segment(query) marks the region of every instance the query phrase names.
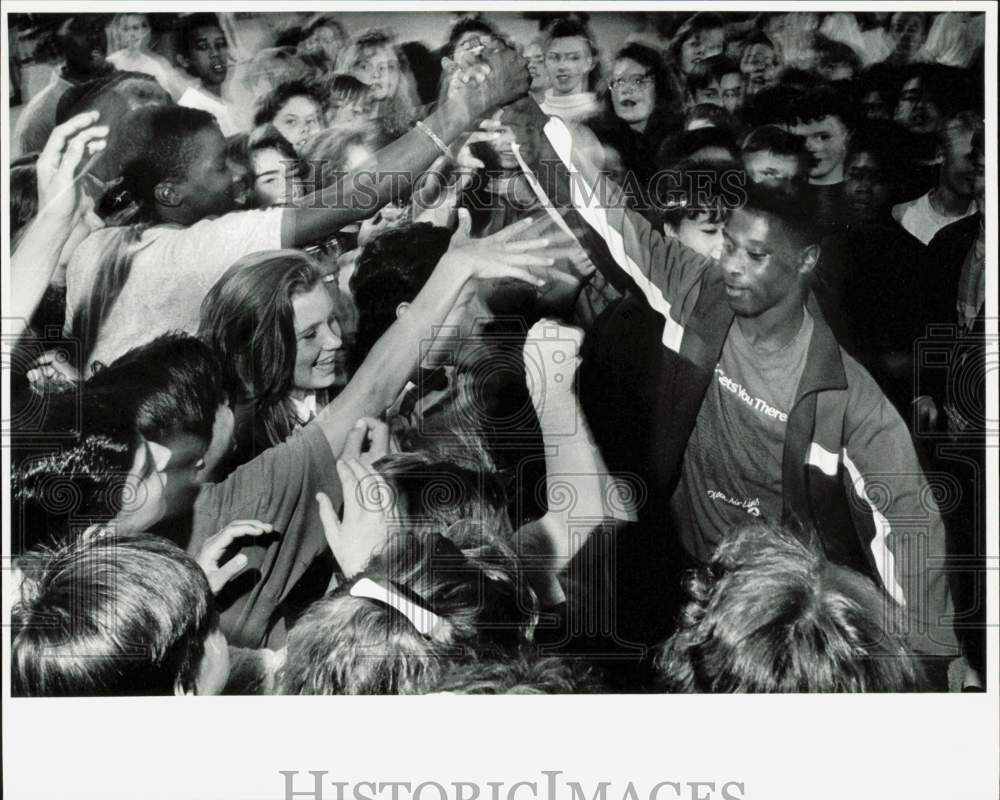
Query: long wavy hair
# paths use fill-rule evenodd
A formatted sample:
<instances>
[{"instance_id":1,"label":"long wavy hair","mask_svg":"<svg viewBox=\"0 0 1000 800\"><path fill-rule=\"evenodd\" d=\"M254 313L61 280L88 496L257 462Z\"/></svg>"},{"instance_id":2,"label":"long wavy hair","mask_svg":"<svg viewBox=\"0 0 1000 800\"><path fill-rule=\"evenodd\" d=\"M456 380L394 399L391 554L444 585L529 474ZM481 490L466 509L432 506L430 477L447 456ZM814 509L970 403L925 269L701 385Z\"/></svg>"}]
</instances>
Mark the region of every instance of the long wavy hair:
<instances>
[{"instance_id":1,"label":"long wavy hair","mask_svg":"<svg viewBox=\"0 0 1000 800\"><path fill-rule=\"evenodd\" d=\"M335 72L352 74L368 52L384 48L391 50L399 61L399 79L394 94L379 102L376 120L379 130L379 146L383 146L395 140L405 133L419 116L419 100L416 90L416 84L405 55L392 32L381 29L368 29L357 34L338 56Z\"/></svg>"},{"instance_id":2,"label":"long wavy hair","mask_svg":"<svg viewBox=\"0 0 1000 800\"><path fill-rule=\"evenodd\" d=\"M223 365L225 381L237 400L250 403L253 409L252 420L263 426L269 446L283 442L300 423L289 398L293 383L297 342L295 331L293 300L321 284L322 274L314 260L296 249L253 253L237 260L212 287L202 303L199 335L215 352Z\"/></svg>"}]
</instances>

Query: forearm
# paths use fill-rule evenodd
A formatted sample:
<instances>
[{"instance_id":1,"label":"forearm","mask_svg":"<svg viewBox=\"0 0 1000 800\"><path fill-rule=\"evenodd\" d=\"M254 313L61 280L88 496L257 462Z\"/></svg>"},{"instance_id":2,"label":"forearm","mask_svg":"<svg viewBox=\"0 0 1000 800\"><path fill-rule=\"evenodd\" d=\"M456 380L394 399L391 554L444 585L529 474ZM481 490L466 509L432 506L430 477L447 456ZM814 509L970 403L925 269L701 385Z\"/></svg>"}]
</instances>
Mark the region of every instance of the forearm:
<instances>
[{"instance_id":1,"label":"forearm","mask_svg":"<svg viewBox=\"0 0 1000 800\"><path fill-rule=\"evenodd\" d=\"M358 418L365 416L377 417L392 404L420 363L422 345L429 340L435 327L443 323L471 273L463 263L457 261L440 263L405 313L380 337L343 391L317 416L315 423L322 427L334 455L339 457L348 433Z\"/></svg>"},{"instance_id":2,"label":"forearm","mask_svg":"<svg viewBox=\"0 0 1000 800\"><path fill-rule=\"evenodd\" d=\"M44 209L28 227L11 258L11 303L8 314L15 320L15 330L18 335L23 331L42 298L58 265L60 254L72 231L72 225L47 218Z\"/></svg>"},{"instance_id":3,"label":"forearm","mask_svg":"<svg viewBox=\"0 0 1000 800\"><path fill-rule=\"evenodd\" d=\"M389 202L400 189L411 184L443 154L427 132L415 128L378 152L373 165L348 174L335 184L312 193L284 213L282 224L282 244L286 247L298 247L328 237L346 225L369 217ZM452 100L444 104L422 123L446 143L452 142L472 124L472 112L464 102Z\"/></svg>"}]
</instances>

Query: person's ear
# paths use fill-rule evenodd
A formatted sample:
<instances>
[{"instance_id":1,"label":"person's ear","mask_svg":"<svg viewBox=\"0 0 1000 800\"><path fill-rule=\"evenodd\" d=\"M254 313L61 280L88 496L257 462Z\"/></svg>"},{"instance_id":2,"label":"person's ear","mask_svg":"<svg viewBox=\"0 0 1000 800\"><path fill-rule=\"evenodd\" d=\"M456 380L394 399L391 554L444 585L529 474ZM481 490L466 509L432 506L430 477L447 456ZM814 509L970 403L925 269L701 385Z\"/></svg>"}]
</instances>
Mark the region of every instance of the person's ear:
<instances>
[{"instance_id":1,"label":"person's ear","mask_svg":"<svg viewBox=\"0 0 1000 800\"><path fill-rule=\"evenodd\" d=\"M188 70L191 64L190 60L186 57L180 53L177 53L175 57L176 62L183 70Z\"/></svg>"},{"instance_id":2,"label":"person's ear","mask_svg":"<svg viewBox=\"0 0 1000 800\"><path fill-rule=\"evenodd\" d=\"M181 205L183 201L183 196L175 182L169 180L158 183L154 189L154 198L159 205L170 207L177 207Z\"/></svg>"},{"instance_id":3,"label":"person's ear","mask_svg":"<svg viewBox=\"0 0 1000 800\"><path fill-rule=\"evenodd\" d=\"M814 271L820 255L820 245L814 244L806 247L801 251L799 261L798 272L802 277L807 277Z\"/></svg>"},{"instance_id":4,"label":"person's ear","mask_svg":"<svg viewBox=\"0 0 1000 800\"><path fill-rule=\"evenodd\" d=\"M398 320L400 318L407 313L410 307L410 302L403 301L398 304L395 310L395 315Z\"/></svg>"},{"instance_id":5,"label":"person's ear","mask_svg":"<svg viewBox=\"0 0 1000 800\"><path fill-rule=\"evenodd\" d=\"M442 69L444 74L450 74L457 70L458 66L451 58L445 56L441 58L441 63Z\"/></svg>"}]
</instances>

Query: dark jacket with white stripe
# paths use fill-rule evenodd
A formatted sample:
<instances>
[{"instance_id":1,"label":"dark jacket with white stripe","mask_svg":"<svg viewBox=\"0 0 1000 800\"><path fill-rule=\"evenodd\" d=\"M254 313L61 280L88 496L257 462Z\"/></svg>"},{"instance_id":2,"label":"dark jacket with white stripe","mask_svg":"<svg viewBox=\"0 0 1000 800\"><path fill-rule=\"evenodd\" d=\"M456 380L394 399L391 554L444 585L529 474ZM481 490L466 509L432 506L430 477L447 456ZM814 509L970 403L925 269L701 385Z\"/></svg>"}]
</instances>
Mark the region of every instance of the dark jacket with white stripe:
<instances>
[{"instance_id":1,"label":"dark jacket with white stripe","mask_svg":"<svg viewBox=\"0 0 1000 800\"><path fill-rule=\"evenodd\" d=\"M581 401L611 471L638 472L648 490L643 515L666 530L666 507L679 477L684 451L733 320L719 266L654 230L643 217L605 195L601 206L592 191L597 172L574 153L571 130L555 117L547 125L537 175L567 226L573 231L598 269L626 297L603 314L587 337L579 381ZM815 303L809 298L814 327L805 367L787 423L782 472L784 517L816 528L829 558L869 575L905 608L908 638L916 651L930 654L957 655L951 594L945 569L945 530L931 486L920 465L906 425L867 372L839 346Z\"/></svg>"}]
</instances>

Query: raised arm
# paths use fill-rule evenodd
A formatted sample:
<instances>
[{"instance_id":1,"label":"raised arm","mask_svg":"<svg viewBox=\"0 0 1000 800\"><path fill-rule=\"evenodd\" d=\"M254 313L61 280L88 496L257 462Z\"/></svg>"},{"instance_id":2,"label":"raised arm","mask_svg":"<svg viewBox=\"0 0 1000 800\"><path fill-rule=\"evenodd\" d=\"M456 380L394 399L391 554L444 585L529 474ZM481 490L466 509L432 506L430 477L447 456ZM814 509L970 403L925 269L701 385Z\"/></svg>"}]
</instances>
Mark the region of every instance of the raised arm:
<instances>
[{"instance_id":1,"label":"raised arm","mask_svg":"<svg viewBox=\"0 0 1000 800\"><path fill-rule=\"evenodd\" d=\"M476 119L496 107L512 101L527 92L529 78L524 60L511 48L501 46L492 52L462 91L455 93L422 123L424 129L418 126L383 149L376 156L375 164L348 174L337 184L317 192L300 201L297 207L285 210L282 223L282 247L298 247L328 237L348 224L371 216L389 201L400 186L410 184L443 153L434 137L449 145L472 125Z\"/></svg>"},{"instance_id":2,"label":"raised arm","mask_svg":"<svg viewBox=\"0 0 1000 800\"><path fill-rule=\"evenodd\" d=\"M452 238L451 245L406 313L397 319L375 345L347 386L312 422L322 427L334 454L339 457L349 431L359 417L378 417L394 401L420 363L422 344L432 338L435 327L442 324L465 283L471 279L515 278L540 287L546 282L527 271L529 267L544 268L551 265L552 259L538 254L549 242L545 239L513 240L531 227L532 219L522 220L489 237L475 240L468 237L469 220L467 212L461 212L459 228Z\"/></svg>"},{"instance_id":3,"label":"raised arm","mask_svg":"<svg viewBox=\"0 0 1000 800\"><path fill-rule=\"evenodd\" d=\"M20 336L37 307L58 265L62 249L68 240L82 211L80 179L74 174L87 153L94 153L104 148L108 131L107 126L97 126L98 112L93 111L78 115L54 129L37 162L38 213L28 226L11 258L11 292L9 314L15 321L15 334Z\"/></svg>"},{"instance_id":4,"label":"raised arm","mask_svg":"<svg viewBox=\"0 0 1000 800\"><path fill-rule=\"evenodd\" d=\"M627 507L627 495L609 474L588 426L573 385L580 359L579 350L584 334L580 329L545 318L534 325L528 333L524 350L525 368L530 395L542 432L545 448L547 513L518 531L519 550L527 559L536 590L547 605L556 605L564 599L558 579L588 539L592 531L614 520L629 521L635 517Z\"/></svg>"}]
</instances>

